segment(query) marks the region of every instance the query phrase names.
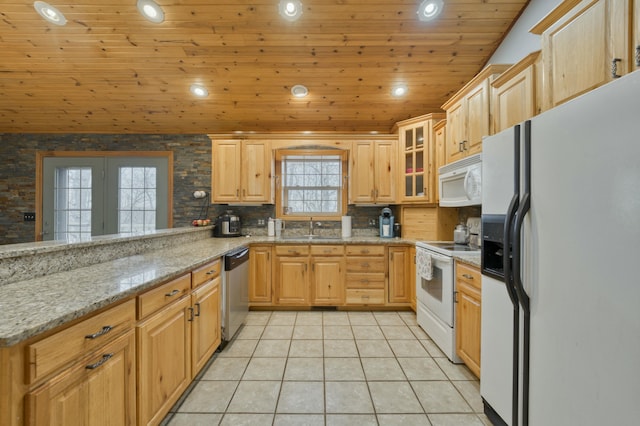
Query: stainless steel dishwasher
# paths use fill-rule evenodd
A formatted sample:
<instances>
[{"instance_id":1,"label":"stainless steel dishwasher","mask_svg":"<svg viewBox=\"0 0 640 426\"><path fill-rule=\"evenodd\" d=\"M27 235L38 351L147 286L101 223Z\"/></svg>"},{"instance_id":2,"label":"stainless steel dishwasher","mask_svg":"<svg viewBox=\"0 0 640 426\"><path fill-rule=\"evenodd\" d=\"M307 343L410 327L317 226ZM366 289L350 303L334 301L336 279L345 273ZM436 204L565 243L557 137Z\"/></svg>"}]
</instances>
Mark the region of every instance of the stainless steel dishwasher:
<instances>
[{"instance_id":1,"label":"stainless steel dishwasher","mask_svg":"<svg viewBox=\"0 0 640 426\"><path fill-rule=\"evenodd\" d=\"M248 294L249 248L239 248L225 254L223 261L224 267L222 284L222 346L226 345L234 336L245 320L249 309Z\"/></svg>"}]
</instances>

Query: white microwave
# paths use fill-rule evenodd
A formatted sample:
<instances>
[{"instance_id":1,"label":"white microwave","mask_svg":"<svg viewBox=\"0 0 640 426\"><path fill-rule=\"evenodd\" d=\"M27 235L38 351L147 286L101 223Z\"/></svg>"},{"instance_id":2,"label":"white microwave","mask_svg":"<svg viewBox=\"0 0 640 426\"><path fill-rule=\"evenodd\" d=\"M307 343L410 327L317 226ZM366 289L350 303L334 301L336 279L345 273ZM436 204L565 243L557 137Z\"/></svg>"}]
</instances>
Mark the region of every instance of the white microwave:
<instances>
[{"instance_id":1,"label":"white microwave","mask_svg":"<svg viewBox=\"0 0 640 426\"><path fill-rule=\"evenodd\" d=\"M482 170L481 168L482 154L476 154L458 161L448 164L439 168L439 205L443 207L457 207L477 205L481 205L481 178Z\"/></svg>"}]
</instances>

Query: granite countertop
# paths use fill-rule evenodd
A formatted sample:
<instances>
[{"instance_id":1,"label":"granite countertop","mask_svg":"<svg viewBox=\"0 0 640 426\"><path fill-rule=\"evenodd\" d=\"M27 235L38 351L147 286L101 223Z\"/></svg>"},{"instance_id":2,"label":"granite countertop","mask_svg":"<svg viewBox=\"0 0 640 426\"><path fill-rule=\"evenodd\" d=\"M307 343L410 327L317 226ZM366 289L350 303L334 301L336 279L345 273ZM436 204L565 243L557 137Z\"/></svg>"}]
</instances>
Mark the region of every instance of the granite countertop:
<instances>
[{"instance_id":1,"label":"granite countertop","mask_svg":"<svg viewBox=\"0 0 640 426\"><path fill-rule=\"evenodd\" d=\"M177 246L124 257L96 264L25 280L13 282L0 286L0 347L11 346L29 338L119 301L124 300L144 290L188 272L236 248L255 243L267 243L298 244L302 243L325 244L413 244L412 240L396 238L382 238L370 236L311 240L307 238L293 239L258 236L234 238L208 238ZM29 251L28 246L19 250Z\"/></svg>"},{"instance_id":2,"label":"granite countertop","mask_svg":"<svg viewBox=\"0 0 640 426\"><path fill-rule=\"evenodd\" d=\"M478 268L481 268L481 258L480 254L462 254L454 253L453 258L457 261L462 262Z\"/></svg>"}]
</instances>

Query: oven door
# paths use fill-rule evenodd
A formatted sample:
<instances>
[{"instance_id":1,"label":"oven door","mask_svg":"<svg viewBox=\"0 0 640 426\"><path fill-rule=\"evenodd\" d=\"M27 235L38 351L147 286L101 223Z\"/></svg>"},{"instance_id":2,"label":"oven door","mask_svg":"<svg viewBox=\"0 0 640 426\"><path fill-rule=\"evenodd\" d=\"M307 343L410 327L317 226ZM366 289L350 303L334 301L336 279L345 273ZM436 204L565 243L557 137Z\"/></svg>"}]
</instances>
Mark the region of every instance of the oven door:
<instances>
[{"instance_id":1,"label":"oven door","mask_svg":"<svg viewBox=\"0 0 640 426\"><path fill-rule=\"evenodd\" d=\"M453 258L445 256L426 250L432 259L432 265L433 271L431 280L426 280L420 276L416 277L417 284L416 295L417 299L424 304L426 308L448 325L453 328L454 314L453 303L454 281L453 268L454 270ZM417 248L420 251L425 249Z\"/></svg>"}]
</instances>

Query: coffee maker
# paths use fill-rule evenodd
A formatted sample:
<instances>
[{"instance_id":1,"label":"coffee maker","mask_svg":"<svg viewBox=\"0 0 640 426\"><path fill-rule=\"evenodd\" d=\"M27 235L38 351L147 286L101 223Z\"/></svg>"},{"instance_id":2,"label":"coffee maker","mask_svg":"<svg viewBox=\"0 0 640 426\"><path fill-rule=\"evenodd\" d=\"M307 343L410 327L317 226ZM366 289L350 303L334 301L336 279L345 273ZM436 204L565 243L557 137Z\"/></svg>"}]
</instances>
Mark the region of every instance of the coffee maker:
<instances>
[{"instance_id":1,"label":"coffee maker","mask_svg":"<svg viewBox=\"0 0 640 426\"><path fill-rule=\"evenodd\" d=\"M231 210L227 210L225 214L220 215L216 220L216 225L214 229L214 237L237 237L241 236L241 222L239 216L235 215Z\"/></svg>"},{"instance_id":2,"label":"coffee maker","mask_svg":"<svg viewBox=\"0 0 640 426\"><path fill-rule=\"evenodd\" d=\"M380 216L379 217L379 230L381 238L394 238L394 217L392 212L390 208L383 208Z\"/></svg>"}]
</instances>

